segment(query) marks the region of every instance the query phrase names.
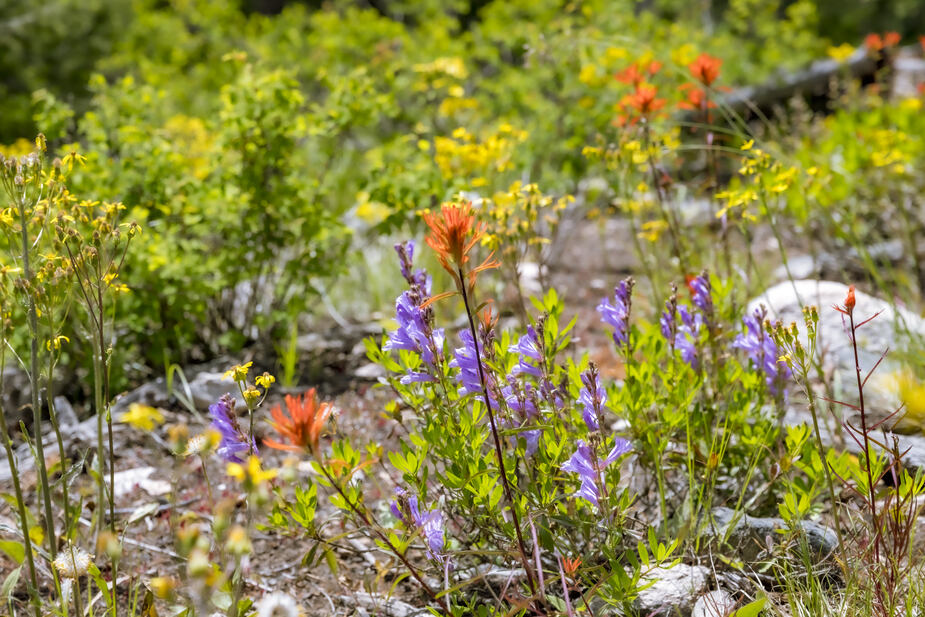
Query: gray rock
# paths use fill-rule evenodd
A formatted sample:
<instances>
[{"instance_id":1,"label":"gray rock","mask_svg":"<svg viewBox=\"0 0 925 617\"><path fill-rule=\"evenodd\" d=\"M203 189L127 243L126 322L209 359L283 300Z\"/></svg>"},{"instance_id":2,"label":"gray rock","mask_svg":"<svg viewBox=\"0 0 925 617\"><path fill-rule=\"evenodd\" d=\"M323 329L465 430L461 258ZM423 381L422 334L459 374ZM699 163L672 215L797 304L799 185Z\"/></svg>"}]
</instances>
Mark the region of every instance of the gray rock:
<instances>
[{"instance_id":1,"label":"gray rock","mask_svg":"<svg viewBox=\"0 0 925 617\"><path fill-rule=\"evenodd\" d=\"M192 400L197 409L204 410L225 394L233 394L239 409L244 409L245 404L235 383L229 379L223 379L223 372L214 372L204 371L196 374L189 384Z\"/></svg>"},{"instance_id":2,"label":"gray rock","mask_svg":"<svg viewBox=\"0 0 925 617\"><path fill-rule=\"evenodd\" d=\"M385 377L387 373L383 367L374 363L368 363L355 370L354 374L357 378L372 381L377 381L381 377Z\"/></svg>"},{"instance_id":3,"label":"gray rock","mask_svg":"<svg viewBox=\"0 0 925 617\"><path fill-rule=\"evenodd\" d=\"M697 598L707 590L710 573L708 569L702 566L692 566L684 564L679 564L671 568L657 568L643 578L643 582L655 582L640 593L634 603L637 610L643 615L676 616L686 617L690 615Z\"/></svg>"},{"instance_id":4,"label":"gray rock","mask_svg":"<svg viewBox=\"0 0 925 617\"><path fill-rule=\"evenodd\" d=\"M31 414L30 406L31 390L30 383L26 372L11 366L6 366L0 378L2 382L3 396L0 402L9 426L14 428L21 420L25 419L26 414Z\"/></svg>"},{"instance_id":5,"label":"gray rock","mask_svg":"<svg viewBox=\"0 0 925 617\"><path fill-rule=\"evenodd\" d=\"M77 415L73 407L67 398L63 396L54 396L54 408L58 423L61 428L76 426L79 422Z\"/></svg>"},{"instance_id":6,"label":"gray rock","mask_svg":"<svg viewBox=\"0 0 925 617\"><path fill-rule=\"evenodd\" d=\"M736 602L733 596L722 589L718 589L705 594L699 598L695 604L690 617L727 617L732 614L736 607Z\"/></svg>"},{"instance_id":7,"label":"gray rock","mask_svg":"<svg viewBox=\"0 0 925 617\"><path fill-rule=\"evenodd\" d=\"M136 388L117 397L113 404L112 410L114 415L120 414L127 411L131 405L135 403L156 407L164 407L169 404L170 394L167 390L165 379L162 377L150 382L146 383Z\"/></svg>"},{"instance_id":8,"label":"gray rock","mask_svg":"<svg viewBox=\"0 0 925 617\"><path fill-rule=\"evenodd\" d=\"M766 518L754 517L739 513L736 517L736 512L729 508L717 508L712 511L714 525L707 529L707 534L714 534L717 539L724 540L736 550L743 561L750 562L758 560L767 552L769 545L779 545L787 536L779 531L788 529L788 525L783 519L770 517ZM834 530L810 521L803 521L801 524L809 547L815 559L820 562L830 557L838 546L837 534Z\"/></svg>"}]
</instances>

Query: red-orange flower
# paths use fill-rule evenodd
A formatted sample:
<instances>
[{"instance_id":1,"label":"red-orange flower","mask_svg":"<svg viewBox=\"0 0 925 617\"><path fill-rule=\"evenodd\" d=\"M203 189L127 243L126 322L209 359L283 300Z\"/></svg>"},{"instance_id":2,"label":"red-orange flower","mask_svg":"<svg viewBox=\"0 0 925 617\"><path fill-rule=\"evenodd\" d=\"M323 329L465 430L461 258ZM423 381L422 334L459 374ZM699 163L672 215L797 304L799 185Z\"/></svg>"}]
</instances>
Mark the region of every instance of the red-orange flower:
<instances>
[{"instance_id":1,"label":"red-orange flower","mask_svg":"<svg viewBox=\"0 0 925 617\"><path fill-rule=\"evenodd\" d=\"M637 88L643 82L647 74L651 76L658 72L663 64L657 61L653 61L644 69L640 69L640 64L636 63L630 65L615 75L615 79L621 83L630 84Z\"/></svg>"},{"instance_id":2,"label":"red-orange flower","mask_svg":"<svg viewBox=\"0 0 925 617\"><path fill-rule=\"evenodd\" d=\"M640 116L648 117L660 109L665 105L666 100L657 98L657 90L654 86L646 85L641 85L632 93L623 98L622 102L625 107L633 108Z\"/></svg>"},{"instance_id":3,"label":"red-orange flower","mask_svg":"<svg viewBox=\"0 0 925 617\"><path fill-rule=\"evenodd\" d=\"M919 38L920 45L925 51L925 35L920 35Z\"/></svg>"},{"instance_id":4,"label":"red-orange flower","mask_svg":"<svg viewBox=\"0 0 925 617\"><path fill-rule=\"evenodd\" d=\"M686 98L677 104L679 108L689 110L694 110L711 109L716 108L716 103L708 98L704 89L698 87L694 84L689 83L682 85L679 89L687 92Z\"/></svg>"},{"instance_id":5,"label":"red-orange flower","mask_svg":"<svg viewBox=\"0 0 925 617\"><path fill-rule=\"evenodd\" d=\"M455 203L451 202L442 204L440 212L424 214L424 219L431 231L425 241L437 254L442 266L456 279L458 275L458 270L462 270L469 260L469 252L485 234L485 223L475 223L476 218L472 211L472 202ZM485 269L497 267L499 263L491 260L491 254L483 263L468 273L470 277Z\"/></svg>"},{"instance_id":6,"label":"red-orange flower","mask_svg":"<svg viewBox=\"0 0 925 617\"><path fill-rule=\"evenodd\" d=\"M876 33L871 33L866 36L864 40L864 44L868 51L874 52L882 50L884 46L884 42L880 35Z\"/></svg>"},{"instance_id":7,"label":"red-orange flower","mask_svg":"<svg viewBox=\"0 0 925 617\"><path fill-rule=\"evenodd\" d=\"M574 558L567 558L562 560L563 568L566 575L573 578L575 574L580 566L582 561L581 557L576 557Z\"/></svg>"},{"instance_id":8,"label":"red-orange flower","mask_svg":"<svg viewBox=\"0 0 925 617\"><path fill-rule=\"evenodd\" d=\"M269 439L264 439L264 444L271 448L290 451L308 451L313 454L317 453L321 431L324 424L333 411L333 406L327 402L317 402L316 391L313 387L303 395L296 396L288 395L284 398L289 417L283 414L281 406L277 405L271 409L272 420L270 424L288 443L282 443Z\"/></svg>"},{"instance_id":9,"label":"red-orange flower","mask_svg":"<svg viewBox=\"0 0 925 617\"><path fill-rule=\"evenodd\" d=\"M897 32L891 31L885 33L883 37L884 47L893 47L897 45L901 42L901 35Z\"/></svg>"},{"instance_id":10,"label":"red-orange flower","mask_svg":"<svg viewBox=\"0 0 925 617\"><path fill-rule=\"evenodd\" d=\"M705 53L701 53L695 61L689 65L689 69L694 77L706 86L711 86L719 76L721 66L723 61L719 58L711 56Z\"/></svg>"}]
</instances>

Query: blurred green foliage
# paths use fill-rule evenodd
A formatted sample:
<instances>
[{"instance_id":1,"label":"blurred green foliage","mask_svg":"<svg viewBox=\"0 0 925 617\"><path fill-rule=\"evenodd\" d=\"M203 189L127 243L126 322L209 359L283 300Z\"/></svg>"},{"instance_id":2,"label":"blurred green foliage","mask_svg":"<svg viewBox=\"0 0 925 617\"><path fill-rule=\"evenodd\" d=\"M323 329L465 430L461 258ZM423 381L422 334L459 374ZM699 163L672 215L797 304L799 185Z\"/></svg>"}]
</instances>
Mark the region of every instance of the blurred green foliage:
<instances>
[{"instance_id":1,"label":"blurred green foliage","mask_svg":"<svg viewBox=\"0 0 925 617\"><path fill-rule=\"evenodd\" d=\"M121 343L143 355L148 366L202 359L261 340L269 347L288 329L283 325L315 307L318 287L344 269L344 253L416 222L416 212L467 189L491 195L518 181L535 182L546 195L573 194L588 165L580 150L598 135L613 133L614 106L627 91L612 75L643 57L665 63L665 91L685 80L686 66L702 50L724 58L723 83L753 83L783 68L795 68L824 53L820 0L731 0L727 3L604 1L397 2L308 4L195 0L51 0L35 8L9 2L2 25L5 106L0 135L8 143L41 129L62 153L79 148L89 163L72 177L77 191L101 200L120 200L145 230L128 255L125 274L134 291L120 306Z\"/></svg>"}]
</instances>

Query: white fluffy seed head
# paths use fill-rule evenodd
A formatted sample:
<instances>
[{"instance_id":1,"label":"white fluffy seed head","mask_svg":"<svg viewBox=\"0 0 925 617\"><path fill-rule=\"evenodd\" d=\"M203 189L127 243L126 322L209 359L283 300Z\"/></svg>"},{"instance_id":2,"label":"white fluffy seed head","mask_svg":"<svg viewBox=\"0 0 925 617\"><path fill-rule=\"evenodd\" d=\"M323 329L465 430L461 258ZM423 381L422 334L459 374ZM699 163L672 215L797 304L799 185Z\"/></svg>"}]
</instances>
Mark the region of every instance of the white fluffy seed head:
<instances>
[{"instance_id":1,"label":"white fluffy seed head","mask_svg":"<svg viewBox=\"0 0 925 617\"><path fill-rule=\"evenodd\" d=\"M280 592L273 592L263 597L256 603L257 617L300 617L302 613L296 602L290 595Z\"/></svg>"},{"instance_id":2,"label":"white fluffy seed head","mask_svg":"<svg viewBox=\"0 0 925 617\"><path fill-rule=\"evenodd\" d=\"M66 579L75 579L87 574L92 563L92 555L82 549L71 546L60 552L53 562L53 566L60 576Z\"/></svg>"}]
</instances>

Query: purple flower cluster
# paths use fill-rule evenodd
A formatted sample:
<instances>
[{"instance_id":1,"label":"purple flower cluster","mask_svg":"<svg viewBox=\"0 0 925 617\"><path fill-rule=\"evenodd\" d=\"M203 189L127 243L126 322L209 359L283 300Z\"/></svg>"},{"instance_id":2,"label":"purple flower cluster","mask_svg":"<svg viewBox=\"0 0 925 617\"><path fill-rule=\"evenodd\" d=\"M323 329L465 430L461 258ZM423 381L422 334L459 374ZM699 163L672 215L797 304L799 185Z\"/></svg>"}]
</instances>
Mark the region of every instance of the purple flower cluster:
<instances>
[{"instance_id":1,"label":"purple flower cluster","mask_svg":"<svg viewBox=\"0 0 925 617\"><path fill-rule=\"evenodd\" d=\"M221 438L216 452L227 462L243 462L241 455L246 454L258 455L258 451L255 442L243 430L238 420L234 409L235 401L230 394L225 394L215 403L209 406L209 412L212 418L211 427L219 433Z\"/></svg>"},{"instance_id":2,"label":"purple flower cluster","mask_svg":"<svg viewBox=\"0 0 925 617\"><path fill-rule=\"evenodd\" d=\"M598 371L593 367L580 375L584 386L580 392L578 402L582 409L582 416L586 424L589 431L596 431L600 429L599 419L602 415L603 409L603 403L606 398L606 393L600 381Z\"/></svg>"},{"instance_id":3,"label":"purple flower cluster","mask_svg":"<svg viewBox=\"0 0 925 617\"><path fill-rule=\"evenodd\" d=\"M629 334L629 320L631 305L631 296L634 283L633 278L626 278L615 288L613 301L609 298L604 298L597 307L597 311L601 314L601 321L613 328L613 339L619 348L623 348L627 346Z\"/></svg>"},{"instance_id":4,"label":"purple flower cluster","mask_svg":"<svg viewBox=\"0 0 925 617\"><path fill-rule=\"evenodd\" d=\"M691 280L690 287L696 312L687 306L677 302L677 297L674 292L666 303L666 307L660 318L660 330L672 348L680 353L683 360L695 369L699 367L699 358L697 344L704 326L708 325L714 311L709 280L706 273Z\"/></svg>"},{"instance_id":5,"label":"purple flower cluster","mask_svg":"<svg viewBox=\"0 0 925 617\"><path fill-rule=\"evenodd\" d=\"M436 381L434 376L444 342L444 332L442 328L434 328L431 312L421 306L430 295L431 280L423 269L411 274L414 246L413 241L394 246L398 254L402 273L410 285L410 289L402 293L396 300L396 317L399 327L389 335L389 339L383 347L385 351L404 350L417 353L430 371L408 371L400 380L405 385L418 382Z\"/></svg>"},{"instance_id":6,"label":"purple flower cluster","mask_svg":"<svg viewBox=\"0 0 925 617\"><path fill-rule=\"evenodd\" d=\"M446 562L448 557L445 553L444 524L442 514L438 509L424 510L420 508L417 496L408 494L406 490L400 487L395 487L396 499L390 503L390 509L393 515L407 527L420 530L425 540L427 557L435 561Z\"/></svg>"},{"instance_id":7,"label":"purple flower cluster","mask_svg":"<svg viewBox=\"0 0 925 617\"><path fill-rule=\"evenodd\" d=\"M458 368L457 379L460 384L457 392L461 397L476 392L478 400L484 400L476 349L476 345L470 330L466 329L459 332L459 337L464 347L455 349L453 358L450 362L451 367ZM484 358L484 346L479 342L478 351L478 358ZM483 362L482 371L487 381L491 374ZM496 403L491 396L491 404Z\"/></svg>"},{"instance_id":8,"label":"purple flower cluster","mask_svg":"<svg viewBox=\"0 0 925 617\"><path fill-rule=\"evenodd\" d=\"M600 494L603 481L603 470L617 459L631 450L630 442L622 438L616 437L614 446L606 458L601 461L595 461L596 455L588 444L582 440L578 441L577 449L569 459L562 467L562 471L577 473L581 480L581 487L576 495L599 507ZM598 471L594 470L597 462Z\"/></svg>"},{"instance_id":9,"label":"purple flower cluster","mask_svg":"<svg viewBox=\"0 0 925 617\"><path fill-rule=\"evenodd\" d=\"M764 372L769 389L775 396L782 392L783 384L792 376L792 371L786 363L779 360L783 352L773 340L765 326L765 321L767 314L766 307L762 306L750 315L746 315L743 319L746 327L746 331L738 335L733 343L733 347L744 350L749 359L753 362L756 368Z\"/></svg>"},{"instance_id":10,"label":"purple flower cluster","mask_svg":"<svg viewBox=\"0 0 925 617\"><path fill-rule=\"evenodd\" d=\"M527 329L527 333L520 338L517 343L509 347L509 352L519 354L518 364L513 369L512 374L516 375L521 374L527 374L539 379L543 378L543 373L540 367L542 365L543 359L537 339L537 333L531 324Z\"/></svg>"}]
</instances>

